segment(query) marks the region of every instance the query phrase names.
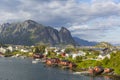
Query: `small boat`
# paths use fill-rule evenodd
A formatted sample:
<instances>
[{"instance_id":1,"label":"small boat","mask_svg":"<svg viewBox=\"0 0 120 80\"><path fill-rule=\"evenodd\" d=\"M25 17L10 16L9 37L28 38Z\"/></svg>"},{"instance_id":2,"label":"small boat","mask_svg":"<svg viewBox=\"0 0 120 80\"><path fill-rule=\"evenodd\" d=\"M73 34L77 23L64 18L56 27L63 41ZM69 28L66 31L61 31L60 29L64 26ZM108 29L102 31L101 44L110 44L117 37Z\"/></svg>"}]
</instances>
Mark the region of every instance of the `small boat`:
<instances>
[{"instance_id":1,"label":"small boat","mask_svg":"<svg viewBox=\"0 0 120 80\"><path fill-rule=\"evenodd\" d=\"M81 72L75 72L72 74L81 75L89 75L89 72L87 71L83 71Z\"/></svg>"},{"instance_id":2,"label":"small boat","mask_svg":"<svg viewBox=\"0 0 120 80\"><path fill-rule=\"evenodd\" d=\"M21 59L25 59L26 57L25 56L21 56Z\"/></svg>"},{"instance_id":3,"label":"small boat","mask_svg":"<svg viewBox=\"0 0 120 80\"><path fill-rule=\"evenodd\" d=\"M38 63L38 61L34 60L31 62L34 64Z\"/></svg>"},{"instance_id":4,"label":"small boat","mask_svg":"<svg viewBox=\"0 0 120 80\"><path fill-rule=\"evenodd\" d=\"M93 68L90 68L89 71L90 75L94 75L93 76L102 74L104 71L104 70L101 66L97 66Z\"/></svg>"},{"instance_id":5,"label":"small boat","mask_svg":"<svg viewBox=\"0 0 120 80\"><path fill-rule=\"evenodd\" d=\"M41 59L40 62L45 63L46 63L46 59Z\"/></svg>"},{"instance_id":6,"label":"small boat","mask_svg":"<svg viewBox=\"0 0 120 80\"><path fill-rule=\"evenodd\" d=\"M40 61L40 59L35 59L35 61Z\"/></svg>"},{"instance_id":7,"label":"small boat","mask_svg":"<svg viewBox=\"0 0 120 80\"><path fill-rule=\"evenodd\" d=\"M110 73L114 71L114 69L110 68L105 68L104 71L104 73Z\"/></svg>"}]
</instances>

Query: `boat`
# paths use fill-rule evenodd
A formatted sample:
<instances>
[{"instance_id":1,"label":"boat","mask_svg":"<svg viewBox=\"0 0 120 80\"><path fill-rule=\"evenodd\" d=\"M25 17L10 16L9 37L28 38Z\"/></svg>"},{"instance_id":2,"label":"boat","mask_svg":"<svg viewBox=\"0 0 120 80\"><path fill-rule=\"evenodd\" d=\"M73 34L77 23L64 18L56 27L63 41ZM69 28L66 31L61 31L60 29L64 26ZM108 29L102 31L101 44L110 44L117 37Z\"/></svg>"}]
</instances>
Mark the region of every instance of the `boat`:
<instances>
[{"instance_id":1,"label":"boat","mask_svg":"<svg viewBox=\"0 0 120 80\"><path fill-rule=\"evenodd\" d=\"M114 69L110 68L105 68L104 70L104 74L109 74L114 72Z\"/></svg>"},{"instance_id":2,"label":"boat","mask_svg":"<svg viewBox=\"0 0 120 80\"><path fill-rule=\"evenodd\" d=\"M23 56L19 56L22 58L20 59L25 59L27 57Z\"/></svg>"},{"instance_id":3,"label":"boat","mask_svg":"<svg viewBox=\"0 0 120 80\"><path fill-rule=\"evenodd\" d=\"M34 60L31 62L34 64L38 63L38 61Z\"/></svg>"},{"instance_id":4,"label":"boat","mask_svg":"<svg viewBox=\"0 0 120 80\"><path fill-rule=\"evenodd\" d=\"M41 61L39 60L41 59L36 59L31 62L34 64L35 64Z\"/></svg>"},{"instance_id":5,"label":"boat","mask_svg":"<svg viewBox=\"0 0 120 80\"><path fill-rule=\"evenodd\" d=\"M91 74L87 71L83 71L81 72L75 72L72 74L79 75L87 75Z\"/></svg>"},{"instance_id":6,"label":"boat","mask_svg":"<svg viewBox=\"0 0 120 80\"><path fill-rule=\"evenodd\" d=\"M35 59L35 61L40 61L40 59Z\"/></svg>"},{"instance_id":7,"label":"boat","mask_svg":"<svg viewBox=\"0 0 120 80\"><path fill-rule=\"evenodd\" d=\"M102 74L104 72L104 68L103 68L100 66L95 66L97 67L91 68L88 70L91 76L92 74L93 76Z\"/></svg>"},{"instance_id":8,"label":"boat","mask_svg":"<svg viewBox=\"0 0 120 80\"><path fill-rule=\"evenodd\" d=\"M45 63L46 63L46 59L41 59L40 62Z\"/></svg>"}]
</instances>

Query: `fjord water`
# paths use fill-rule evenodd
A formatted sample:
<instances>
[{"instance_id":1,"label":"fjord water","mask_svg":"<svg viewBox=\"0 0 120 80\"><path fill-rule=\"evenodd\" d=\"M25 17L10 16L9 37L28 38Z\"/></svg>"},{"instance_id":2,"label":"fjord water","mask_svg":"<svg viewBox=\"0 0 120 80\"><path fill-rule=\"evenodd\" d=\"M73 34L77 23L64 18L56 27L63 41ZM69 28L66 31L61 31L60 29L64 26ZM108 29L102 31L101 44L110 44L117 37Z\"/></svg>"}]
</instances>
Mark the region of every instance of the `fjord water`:
<instances>
[{"instance_id":1,"label":"fjord water","mask_svg":"<svg viewBox=\"0 0 120 80\"><path fill-rule=\"evenodd\" d=\"M32 64L32 59L27 59L29 58L24 59L18 58L0 58L0 80L118 80L116 79L111 79L107 77L94 77L79 75L72 74L72 72L67 70L63 70L58 68L46 67L42 63Z\"/></svg>"}]
</instances>

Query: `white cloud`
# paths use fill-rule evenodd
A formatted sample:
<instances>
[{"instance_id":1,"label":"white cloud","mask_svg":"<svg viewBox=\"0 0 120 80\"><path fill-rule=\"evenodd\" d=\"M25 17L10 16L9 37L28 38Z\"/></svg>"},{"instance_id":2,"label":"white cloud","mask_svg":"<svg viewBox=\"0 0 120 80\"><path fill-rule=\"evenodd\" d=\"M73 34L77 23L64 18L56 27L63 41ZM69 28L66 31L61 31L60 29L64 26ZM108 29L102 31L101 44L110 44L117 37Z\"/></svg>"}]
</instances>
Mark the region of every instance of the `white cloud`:
<instances>
[{"instance_id":1,"label":"white cloud","mask_svg":"<svg viewBox=\"0 0 120 80\"><path fill-rule=\"evenodd\" d=\"M119 23L120 17L120 3L117 3L113 0L91 0L91 2L84 2L78 3L74 0L16 0L8 1L10 0L1 0L0 7L0 22L14 21L19 20L33 19L43 24L53 26L65 26L69 29L71 30L73 35L76 35L85 39L96 40L102 37L101 36L107 36L107 32L112 29L114 30L115 29L120 26L120 21Z\"/></svg>"}]
</instances>

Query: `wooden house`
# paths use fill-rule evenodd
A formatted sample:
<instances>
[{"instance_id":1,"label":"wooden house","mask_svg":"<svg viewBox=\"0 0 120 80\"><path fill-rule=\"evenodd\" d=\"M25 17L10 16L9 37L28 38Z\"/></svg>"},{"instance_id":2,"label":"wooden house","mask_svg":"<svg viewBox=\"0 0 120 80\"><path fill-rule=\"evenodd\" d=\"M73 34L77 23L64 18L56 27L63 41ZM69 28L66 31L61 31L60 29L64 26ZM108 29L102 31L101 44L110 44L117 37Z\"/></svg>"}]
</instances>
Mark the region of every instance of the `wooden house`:
<instances>
[{"instance_id":1,"label":"wooden house","mask_svg":"<svg viewBox=\"0 0 120 80\"><path fill-rule=\"evenodd\" d=\"M71 69L76 67L78 66L74 63L70 62L69 65L70 70Z\"/></svg>"},{"instance_id":2,"label":"wooden house","mask_svg":"<svg viewBox=\"0 0 120 80\"><path fill-rule=\"evenodd\" d=\"M114 69L110 68L105 68L104 71L104 73L109 73L114 71Z\"/></svg>"},{"instance_id":3,"label":"wooden house","mask_svg":"<svg viewBox=\"0 0 120 80\"><path fill-rule=\"evenodd\" d=\"M60 62L59 58L50 58L52 59L47 59L46 62L46 64L50 65L57 64Z\"/></svg>"},{"instance_id":4,"label":"wooden house","mask_svg":"<svg viewBox=\"0 0 120 80\"><path fill-rule=\"evenodd\" d=\"M89 73L92 75L97 75L103 73L104 69L100 66L95 66L97 67L91 68L89 69Z\"/></svg>"},{"instance_id":5,"label":"wooden house","mask_svg":"<svg viewBox=\"0 0 120 80\"><path fill-rule=\"evenodd\" d=\"M70 62L71 61L65 60L61 60L60 63L60 65L67 66L69 66Z\"/></svg>"},{"instance_id":6,"label":"wooden house","mask_svg":"<svg viewBox=\"0 0 120 80\"><path fill-rule=\"evenodd\" d=\"M42 54L33 54L33 58L36 59L36 58L39 59L44 58L44 55Z\"/></svg>"}]
</instances>

